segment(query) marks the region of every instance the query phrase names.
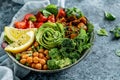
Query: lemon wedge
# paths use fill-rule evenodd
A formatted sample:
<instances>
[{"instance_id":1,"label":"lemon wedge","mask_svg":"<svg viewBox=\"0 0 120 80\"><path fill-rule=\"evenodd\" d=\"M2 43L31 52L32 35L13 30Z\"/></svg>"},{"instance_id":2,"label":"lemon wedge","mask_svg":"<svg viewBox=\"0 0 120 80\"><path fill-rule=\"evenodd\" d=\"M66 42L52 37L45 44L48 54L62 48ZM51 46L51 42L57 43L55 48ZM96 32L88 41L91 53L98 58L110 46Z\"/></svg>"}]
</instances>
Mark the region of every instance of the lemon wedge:
<instances>
[{"instance_id":1,"label":"lemon wedge","mask_svg":"<svg viewBox=\"0 0 120 80\"><path fill-rule=\"evenodd\" d=\"M5 51L15 53L23 52L24 51L31 46L34 41L35 37L35 35L33 31L30 31L26 32L26 33L21 35L18 40L17 40L11 44L6 47L5 50Z\"/></svg>"},{"instance_id":2,"label":"lemon wedge","mask_svg":"<svg viewBox=\"0 0 120 80\"><path fill-rule=\"evenodd\" d=\"M13 27L5 27L5 31L4 29L5 34L11 41L15 41L19 39L23 34L26 34L26 32L31 31L35 32L37 29L35 28L22 29L18 29Z\"/></svg>"}]
</instances>

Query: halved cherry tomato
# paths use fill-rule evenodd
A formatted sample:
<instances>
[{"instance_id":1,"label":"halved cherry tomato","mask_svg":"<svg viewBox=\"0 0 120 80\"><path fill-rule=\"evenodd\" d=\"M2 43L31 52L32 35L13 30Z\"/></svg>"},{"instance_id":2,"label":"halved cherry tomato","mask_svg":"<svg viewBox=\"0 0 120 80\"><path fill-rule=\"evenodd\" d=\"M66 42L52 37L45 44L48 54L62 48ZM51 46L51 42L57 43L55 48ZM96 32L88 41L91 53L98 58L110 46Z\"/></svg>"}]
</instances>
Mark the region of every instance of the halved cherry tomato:
<instances>
[{"instance_id":1,"label":"halved cherry tomato","mask_svg":"<svg viewBox=\"0 0 120 80\"><path fill-rule=\"evenodd\" d=\"M26 29L27 28L26 24L27 23L22 21L20 22L15 22L15 24L14 24L16 28L21 29Z\"/></svg>"},{"instance_id":2,"label":"halved cherry tomato","mask_svg":"<svg viewBox=\"0 0 120 80\"><path fill-rule=\"evenodd\" d=\"M35 28L39 28L43 23L44 22L36 22L34 23L35 27Z\"/></svg>"},{"instance_id":3,"label":"halved cherry tomato","mask_svg":"<svg viewBox=\"0 0 120 80\"><path fill-rule=\"evenodd\" d=\"M24 16L24 20L29 20L30 17L35 17L33 14L29 13Z\"/></svg>"},{"instance_id":4,"label":"halved cherry tomato","mask_svg":"<svg viewBox=\"0 0 120 80\"><path fill-rule=\"evenodd\" d=\"M66 14L63 8L60 8L57 15L57 18L65 17L66 15Z\"/></svg>"},{"instance_id":5,"label":"halved cherry tomato","mask_svg":"<svg viewBox=\"0 0 120 80\"><path fill-rule=\"evenodd\" d=\"M55 22L55 16L54 15L50 15L48 18L48 22Z\"/></svg>"},{"instance_id":6,"label":"halved cherry tomato","mask_svg":"<svg viewBox=\"0 0 120 80\"><path fill-rule=\"evenodd\" d=\"M28 21L27 26L27 28L34 28L35 27L32 21Z\"/></svg>"},{"instance_id":7,"label":"halved cherry tomato","mask_svg":"<svg viewBox=\"0 0 120 80\"><path fill-rule=\"evenodd\" d=\"M41 14L43 13L38 12L36 16L37 20L37 22L46 22L47 20L47 18L46 17Z\"/></svg>"}]
</instances>

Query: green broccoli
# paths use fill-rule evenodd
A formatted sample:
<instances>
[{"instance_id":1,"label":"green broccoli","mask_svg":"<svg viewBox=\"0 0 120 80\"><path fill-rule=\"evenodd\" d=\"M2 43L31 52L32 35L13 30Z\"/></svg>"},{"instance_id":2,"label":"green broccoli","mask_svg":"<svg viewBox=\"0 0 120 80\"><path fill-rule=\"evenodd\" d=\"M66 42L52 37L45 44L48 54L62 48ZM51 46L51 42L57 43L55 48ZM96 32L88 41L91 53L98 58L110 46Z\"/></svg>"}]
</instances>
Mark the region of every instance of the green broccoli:
<instances>
[{"instance_id":1,"label":"green broccoli","mask_svg":"<svg viewBox=\"0 0 120 80\"><path fill-rule=\"evenodd\" d=\"M68 58L63 58L65 59L61 59L57 60L56 59L48 60L47 62L48 68L52 70L55 69L63 68L64 67L71 64L72 62L72 60Z\"/></svg>"},{"instance_id":2,"label":"green broccoli","mask_svg":"<svg viewBox=\"0 0 120 80\"><path fill-rule=\"evenodd\" d=\"M50 49L49 54L50 58L53 59L60 59L61 57L59 50L56 48L52 48L54 49Z\"/></svg>"},{"instance_id":3,"label":"green broccoli","mask_svg":"<svg viewBox=\"0 0 120 80\"><path fill-rule=\"evenodd\" d=\"M75 49L76 44L72 39L66 38L65 38L61 44L62 49L63 48L70 49Z\"/></svg>"}]
</instances>

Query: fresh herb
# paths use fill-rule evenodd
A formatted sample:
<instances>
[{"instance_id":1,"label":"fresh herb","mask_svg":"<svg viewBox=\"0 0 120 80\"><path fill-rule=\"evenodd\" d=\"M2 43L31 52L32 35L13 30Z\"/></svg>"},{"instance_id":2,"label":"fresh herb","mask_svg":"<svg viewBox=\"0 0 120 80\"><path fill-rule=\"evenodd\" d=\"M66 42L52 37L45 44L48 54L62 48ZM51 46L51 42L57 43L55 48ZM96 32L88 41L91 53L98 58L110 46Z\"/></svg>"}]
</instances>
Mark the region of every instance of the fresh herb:
<instances>
[{"instance_id":1,"label":"fresh herb","mask_svg":"<svg viewBox=\"0 0 120 80\"><path fill-rule=\"evenodd\" d=\"M116 50L115 54L120 57L120 50Z\"/></svg>"},{"instance_id":2,"label":"fresh herb","mask_svg":"<svg viewBox=\"0 0 120 80\"><path fill-rule=\"evenodd\" d=\"M101 36L108 36L108 32L104 29L102 28L98 30L97 29L97 34Z\"/></svg>"},{"instance_id":3,"label":"fresh herb","mask_svg":"<svg viewBox=\"0 0 120 80\"><path fill-rule=\"evenodd\" d=\"M20 54L16 54L15 56L16 60L20 61L19 60L21 59L21 55Z\"/></svg>"},{"instance_id":4,"label":"fresh herb","mask_svg":"<svg viewBox=\"0 0 120 80\"><path fill-rule=\"evenodd\" d=\"M49 11L45 10L42 11L42 12L45 17L47 17L51 15L51 13Z\"/></svg>"},{"instance_id":5,"label":"fresh herb","mask_svg":"<svg viewBox=\"0 0 120 80\"><path fill-rule=\"evenodd\" d=\"M66 12L67 16L77 16L79 18L83 16L83 13L78 9L74 7L75 8L70 8L66 9Z\"/></svg>"},{"instance_id":6,"label":"fresh herb","mask_svg":"<svg viewBox=\"0 0 120 80\"><path fill-rule=\"evenodd\" d=\"M120 27L118 26L117 26L112 30L110 31L114 34L115 38L120 38Z\"/></svg>"},{"instance_id":7,"label":"fresh herb","mask_svg":"<svg viewBox=\"0 0 120 80\"><path fill-rule=\"evenodd\" d=\"M108 12L105 12L105 17L107 20L111 20L112 21L116 19L116 17L112 14Z\"/></svg>"},{"instance_id":8,"label":"fresh herb","mask_svg":"<svg viewBox=\"0 0 120 80\"><path fill-rule=\"evenodd\" d=\"M52 4L48 5L45 9L49 12L55 15L57 15L58 11L58 9L56 5Z\"/></svg>"},{"instance_id":9,"label":"fresh herb","mask_svg":"<svg viewBox=\"0 0 120 80\"><path fill-rule=\"evenodd\" d=\"M31 16L30 18L29 16L29 20L33 22L35 22L37 20L35 16Z\"/></svg>"}]
</instances>

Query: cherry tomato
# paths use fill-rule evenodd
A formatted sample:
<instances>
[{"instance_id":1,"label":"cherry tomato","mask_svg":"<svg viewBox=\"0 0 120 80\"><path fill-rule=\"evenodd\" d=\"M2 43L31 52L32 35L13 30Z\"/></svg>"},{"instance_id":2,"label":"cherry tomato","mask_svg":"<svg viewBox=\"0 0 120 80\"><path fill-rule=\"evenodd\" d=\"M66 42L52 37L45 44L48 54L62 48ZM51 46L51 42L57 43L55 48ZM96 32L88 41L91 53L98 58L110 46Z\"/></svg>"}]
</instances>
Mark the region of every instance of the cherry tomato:
<instances>
[{"instance_id":1,"label":"cherry tomato","mask_svg":"<svg viewBox=\"0 0 120 80\"><path fill-rule=\"evenodd\" d=\"M27 22L22 22L24 21L20 22L15 22L15 24L14 24L16 28L21 29L26 29L27 28L26 23Z\"/></svg>"},{"instance_id":2,"label":"cherry tomato","mask_svg":"<svg viewBox=\"0 0 120 80\"><path fill-rule=\"evenodd\" d=\"M66 14L63 8L60 8L57 15L58 18L65 17L66 15Z\"/></svg>"},{"instance_id":3,"label":"cherry tomato","mask_svg":"<svg viewBox=\"0 0 120 80\"><path fill-rule=\"evenodd\" d=\"M43 23L44 22L35 22L34 24L35 28L39 28Z\"/></svg>"},{"instance_id":4,"label":"cherry tomato","mask_svg":"<svg viewBox=\"0 0 120 80\"><path fill-rule=\"evenodd\" d=\"M34 28L35 27L32 21L28 21L27 26L27 28Z\"/></svg>"},{"instance_id":5,"label":"cherry tomato","mask_svg":"<svg viewBox=\"0 0 120 80\"><path fill-rule=\"evenodd\" d=\"M48 22L55 22L55 16L54 15L50 15L48 18Z\"/></svg>"},{"instance_id":6,"label":"cherry tomato","mask_svg":"<svg viewBox=\"0 0 120 80\"><path fill-rule=\"evenodd\" d=\"M36 16L37 20L37 22L46 22L47 20L47 18L46 17L41 14L43 13L38 12Z\"/></svg>"},{"instance_id":7,"label":"cherry tomato","mask_svg":"<svg viewBox=\"0 0 120 80\"><path fill-rule=\"evenodd\" d=\"M24 16L24 20L29 20L30 17L35 17L33 14L29 13Z\"/></svg>"}]
</instances>

